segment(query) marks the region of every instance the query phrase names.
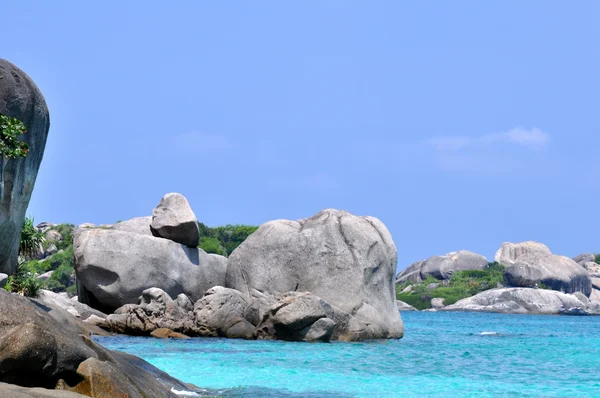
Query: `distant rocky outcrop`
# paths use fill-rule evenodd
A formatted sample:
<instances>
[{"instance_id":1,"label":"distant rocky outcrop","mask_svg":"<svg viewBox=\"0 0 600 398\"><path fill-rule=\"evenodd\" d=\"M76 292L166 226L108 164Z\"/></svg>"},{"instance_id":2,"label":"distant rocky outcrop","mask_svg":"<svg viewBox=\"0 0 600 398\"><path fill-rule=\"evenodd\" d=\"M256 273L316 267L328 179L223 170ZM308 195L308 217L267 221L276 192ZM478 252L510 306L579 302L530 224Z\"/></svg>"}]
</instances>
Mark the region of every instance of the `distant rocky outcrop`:
<instances>
[{"instance_id":1,"label":"distant rocky outcrop","mask_svg":"<svg viewBox=\"0 0 600 398\"><path fill-rule=\"evenodd\" d=\"M570 258L553 254L547 246L537 242L530 242L516 243L504 242L496 254L495 261L505 266L505 279L510 286L519 287L534 287L540 283L554 290L570 293L581 292L587 296L591 294L592 284L587 270Z\"/></svg>"},{"instance_id":2,"label":"distant rocky outcrop","mask_svg":"<svg viewBox=\"0 0 600 398\"><path fill-rule=\"evenodd\" d=\"M0 289L0 386L4 394L17 397L74 397L78 394L97 397L128 397L132 398L153 397L176 397L172 389L190 391L191 387L182 383L138 358L124 353L115 352L105 349L90 339L87 327L70 314L58 308L52 309L40 303L34 303L25 298L15 294L10 294ZM39 387L64 391L40 390ZM1 383L12 383L9 386Z\"/></svg>"},{"instance_id":3,"label":"distant rocky outcrop","mask_svg":"<svg viewBox=\"0 0 600 398\"><path fill-rule=\"evenodd\" d=\"M396 278L396 284L402 284L406 282L420 283L429 276L442 280L449 280L455 271L472 270L484 270L488 265L488 260L483 256L466 250L462 250L457 252L452 252L442 256L433 256L426 260L419 261L411 265L399 273Z\"/></svg>"},{"instance_id":4,"label":"distant rocky outcrop","mask_svg":"<svg viewBox=\"0 0 600 398\"><path fill-rule=\"evenodd\" d=\"M33 81L24 72L8 61L0 59L0 113L17 119L23 122L27 129L27 133L22 137L29 147L29 152L25 158L11 159L5 163L3 177L0 183L0 272L11 275L16 271L18 255L19 239L25 215L43 155L50 124L48 110L44 97Z\"/></svg>"},{"instance_id":5,"label":"distant rocky outcrop","mask_svg":"<svg viewBox=\"0 0 600 398\"><path fill-rule=\"evenodd\" d=\"M352 317L352 326L347 328L336 325L333 335L343 339L355 340L369 338L398 338L403 336L403 325L395 304L394 277L397 260L396 248L387 229L381 221L372 217L358 217L344 211L327 209L309 218L296 221L278 220L266 223L250 236L230 255L227 269L226 286L240 291L247 298L251 298L253 289L268 295L276 295L291 292L308 292ZM271 314L273 325L277 323L276 314Z\"/></svg>"},{"instance_id":6,"label":"distant rocky outcrop","mask_svg":"<svg viewBox=\"0 0 600 398\"><path fill-rule=\"evenodd\" d=\"M192 247L197 247L199 243L199 228L197 219L186 198L182 195L178 193L167 193L161 200L159 204L152 212L152 221L150 227L151 231L154 236L167 239Z\"/></svg>"},{"instance_id":7,"label":"distant rocky outcrop","mask_svg":"<svg viewBox=\"0 0 600 398\"><path fill-rule=\"evenodd\" d=\"M397 309L400 311L416 311L417 309L411 305L399 300L396 300Z\"/></svg>"},{"instance_id":8,"label":"distant rocky outcrop","mask_svg":"<svg viewBox=\"0 0 600 398\"><path fill-rule=\"evenodd\" d=\"M587 301L586 296L582 295L583 299L573 294L568 294L552 290L528 288L499 288L485 291L471 297L466 298L440 309L444 311L459 311L492 312L515 314L556 314L579 315L592 315L600 314L598 304L594 301Z\"/></svg>"}]
</instances>

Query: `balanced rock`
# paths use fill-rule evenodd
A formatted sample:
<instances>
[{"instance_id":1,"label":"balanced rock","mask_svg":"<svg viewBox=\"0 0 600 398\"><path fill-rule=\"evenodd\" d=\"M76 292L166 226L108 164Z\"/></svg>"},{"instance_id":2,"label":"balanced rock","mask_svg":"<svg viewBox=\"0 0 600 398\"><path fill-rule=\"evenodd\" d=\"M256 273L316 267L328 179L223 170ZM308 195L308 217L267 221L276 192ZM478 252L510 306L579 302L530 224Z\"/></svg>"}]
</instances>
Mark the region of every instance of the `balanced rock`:
<instances>
[{"instance_id":1,"label":"balanced rock","mask_svg":"<svg viewBox=\"0 0 600 398\"><path fill-rule=\"evenodd\" d=\"M199 300L210 287L224 285L227 262L225 257L207 253L200 249L188 247L170 240L124 231L100 228L78 228L74 233L74 248L75 268L77 279L79 300L105 313L112 313L115 309L127 304L136 304L144 290L157 286L173 298L182 293L194 301Z\"/></svg>"},{"instance_id":2,"label":"balanced rock","mask_svg":"<svg viewBox=\"0 0 600 398\"><path fill-rule=\"evenodd\" d=\"M418 261L399 273L396 278L396 283L401 284L407 282L420 283L429 276L442 280L449 280L455 271L472 270L484 270L488 265L488 260L483 256L466 250L462 250L457 252L452 252L442 256L433 256L426 260Z\"/></svg>"},{"instance_id":3,"label":"balanced rock","mask_svg":"<svg viewBox=\"0 0 600 398\"><path fill-rule=\"evenodd\" d=\"M526 288L502 288L484 291L474 296L460 300L454 304L444 307L442 311L460 311L491 312L521 314L551 314L574 313L580 313L585 311L585 305L574 295L551 290Z\"/></svg>"},{"instance_id":4,"label":"balanced rock","mask_svg":"<svg viewBox=\"0 0 600 398\"><path fill-rule=\"evenodd\" d=\"M547 246L536 242L511 243L504 242L496 254L495 261L505 266L505 278L508 284L515 287L536 287L540 282L554 290L570 293L579 291L589 297L592 287L588 271L580 265L568 257L552 254Z\"/></svg>"},{"instance_id":5,"label":"balanced rock","mask_svg":"<svg viewBox=\"0 0 600 398\"><path fill-rule=\"evenodd\" d=\"M196 217L187 200L184 196L178 193L167 193L161 200L158 206L153 210L152 221L150 227L152 234L157 237L161 237L167 239L192 247L197 247L199 243L199 227Z\"/></svg>"},{"instance_id":6,"label":"balanced rock","mask_svg":"<svg viewBox=\"0 0 600 398\"><path fill-rule=\"evenodd\" d=\"M344 211L327 209L310 218L296 221L278 220L265 223L242 243L229 257L226 281L226 286L237 290L250 297L252 289L271 295L295 291L310 292L349 314L362 325L364 334L377 338L399 338L403 336L403 324L395 303L394 275L397 262L397 252L389 232L382 222L372 217L358 217Z\"/></svg>"},{"instance_id":7,"label":"balanced rock","mask_svg":"<svg viewBox=\"0 0 600 398\"><path fill-rule=\"evenodd\" d=\"M29 150L25 158L13 159L6 161L0 181L0 272L12 275L16 270L17 265L20 234L23 223L43 154L50 124L48 110L44 97L33 81L24 72L8 61L0 59L0 114L15 118L24 123L27 131L21 138L28 144Z\"/></svg>"}]
</instances>

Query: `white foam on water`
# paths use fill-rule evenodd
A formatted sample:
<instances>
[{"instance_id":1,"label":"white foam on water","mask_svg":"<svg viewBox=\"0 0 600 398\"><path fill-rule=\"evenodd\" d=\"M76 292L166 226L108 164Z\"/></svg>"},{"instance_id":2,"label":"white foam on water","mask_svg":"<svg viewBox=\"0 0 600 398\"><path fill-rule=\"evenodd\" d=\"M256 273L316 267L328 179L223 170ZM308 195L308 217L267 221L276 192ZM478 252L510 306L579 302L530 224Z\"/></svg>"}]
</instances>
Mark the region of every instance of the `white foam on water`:
<instances>
[{"instance_id":1,"label":"white foam on water","mask_svg":"<svg viewBox=\"0 0 600 398\"><path fill-rule=\"evenodd\" d=\"M497 332L489 331L484 331L480 333L481 336L490 335L498 335L498 333Z\"/></svg>"},{"instance_id":2,"label":"white foam on water","mask_svg":"<svg viewBox=\"0 0 600 398\"><path fill-rule=\"evenodd\" d=\"M170 391L174 393L175 394L181 396L198 396L200 395L195 392L182 390L176 390L173 386Z\"/></svg>"}]
</instances>

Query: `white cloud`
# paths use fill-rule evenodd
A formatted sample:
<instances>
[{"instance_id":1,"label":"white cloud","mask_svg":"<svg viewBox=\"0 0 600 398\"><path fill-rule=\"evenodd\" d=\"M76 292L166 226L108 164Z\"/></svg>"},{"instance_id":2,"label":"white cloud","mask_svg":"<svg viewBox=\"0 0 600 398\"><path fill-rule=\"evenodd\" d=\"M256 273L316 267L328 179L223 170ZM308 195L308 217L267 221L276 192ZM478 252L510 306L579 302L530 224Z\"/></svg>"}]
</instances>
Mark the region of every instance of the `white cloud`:
<instances>
[{"instance_id":1,"label":"white cloud","mask_svg":"<svg viewBox=\"0 0 600 398\"><path fill-rule=\"evenodd\" d=\"M501 143L512 144L533 149L537 149L546 146L550 140L550 136L539 128L526 129L522 127L517 127L507 131L498 133L491 133L476 137L457 136L439 137L427 140L427 144L431 145L438 151L442 152L457 151L473 147L489 147Z\"/></svg>"}]
</instances>

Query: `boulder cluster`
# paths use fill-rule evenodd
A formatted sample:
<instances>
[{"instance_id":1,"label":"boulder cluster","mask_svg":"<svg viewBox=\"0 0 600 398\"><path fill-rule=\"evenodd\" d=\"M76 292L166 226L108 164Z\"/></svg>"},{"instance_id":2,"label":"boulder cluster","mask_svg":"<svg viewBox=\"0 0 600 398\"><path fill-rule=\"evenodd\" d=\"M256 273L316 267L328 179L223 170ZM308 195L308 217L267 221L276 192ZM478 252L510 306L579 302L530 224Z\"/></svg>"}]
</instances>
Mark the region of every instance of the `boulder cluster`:
<instances>
[{"instance_id":1,"label":"boulder cluster","mask_svg":"<svg viewBox=\"0 0 600 398\"><path fill-rule=\"evenodd\" d=\"M494 261L504 266L504 284L446 306L441 298L433 298L431 305L434 310L455 311L476 311L514 313L561 314L578 315L600 315L600 284L600 266L595 263L595 254L582 254L573 259L552 253L548 247L538 242L529 241L520 243L504 242L495 254ZM442 256L435 256L411 265L397 275L396 284L403 284L407 282L418 283L430 277L438 279L441 284L448 284L453 273L460 270L485 270L489 261L483 256L466 251L460 251ZM408 310L412 308L404 303L398 307L402 310ZM403 292L409 292L413 289L409 285Z\"/></svg>"},{"instance_id":2,"label":"boulder cluster","mask_svg":"<svg viewBox=\"0 0 600 398\"><path fill-rule=\"evenodd\" d=\"M397 261L396 248L386 227L376 218L355 216L343 211L327 209L309 218L296 221L276 220L264 224L241 244L228 258L214 254L209 254L198 248L199 232L196 217L185 197L175 192L165 195L149 217L141 217L111 225L96 226L89 224L80 225L74 233L74 252L79 301L110 315L106 318L94 316L85 321L113 332L137 335L162 334L164 330L188 336L214 336L234 338L304 341L356 340L403 337L403 324L395 304L394 277Z\"/></svg>"}]
</instances>

